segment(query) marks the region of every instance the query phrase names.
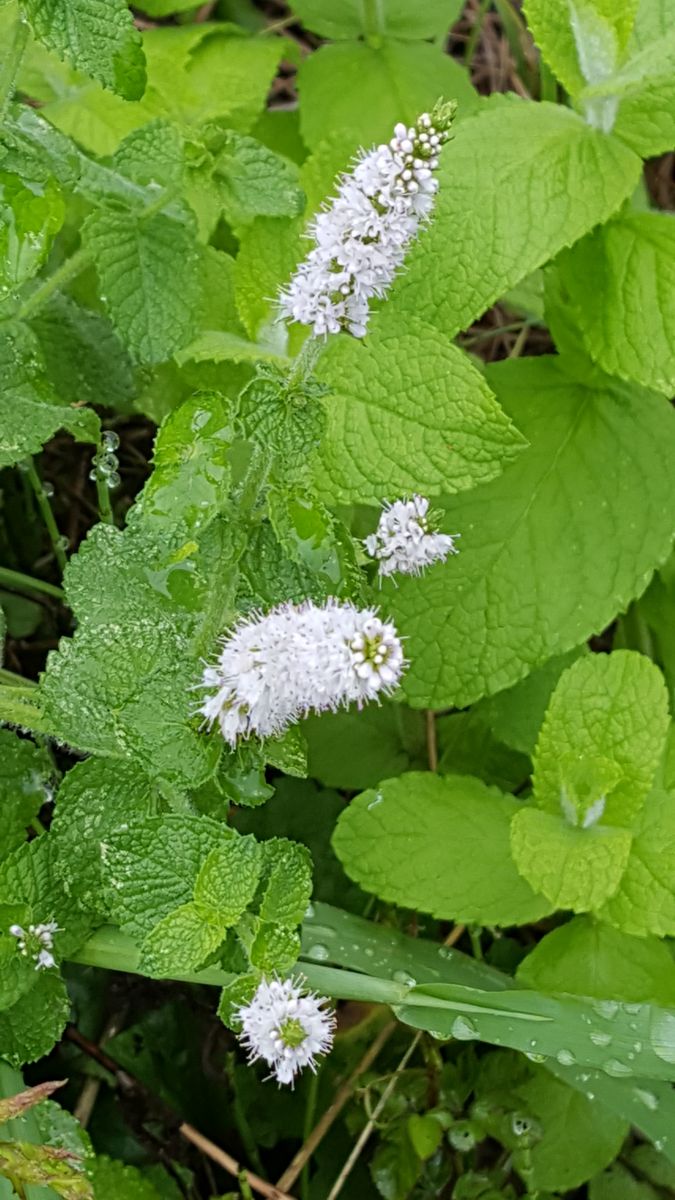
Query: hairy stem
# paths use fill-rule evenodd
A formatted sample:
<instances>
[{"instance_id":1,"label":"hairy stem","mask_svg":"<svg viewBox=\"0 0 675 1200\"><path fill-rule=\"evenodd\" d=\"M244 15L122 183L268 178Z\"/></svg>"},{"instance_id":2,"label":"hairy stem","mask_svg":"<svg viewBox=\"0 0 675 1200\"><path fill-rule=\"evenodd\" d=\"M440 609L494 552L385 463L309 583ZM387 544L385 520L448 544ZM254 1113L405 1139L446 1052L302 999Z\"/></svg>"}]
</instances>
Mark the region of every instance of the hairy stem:
<instances>
[{"instance_id":1,"label":"hairy stem","mask_svg":"<svg viewBox=\"0 0 675 1200\"><path fill-rule=\"evenodd\" d=\"M49 535L56 559L62 572L64 571L67 564L67 560L64 547L49 499L45 490L32 457L27 460L27 468L26 475L33 490L38 507Z\"/></svg>"},{"instance_id":2,"label":"hairy stem","mask_svg":"<svg viewBox=\"0 0 675 1200\"><path fill-rule=\"evenodd\" d=\"M81 246L77 251L63 262L60 267L39 286L24 302L17 315L20 320L24 320L32 316L46 304L53 294L77 276L91 262L89 251Z\"/></svg>"}]
</instances>

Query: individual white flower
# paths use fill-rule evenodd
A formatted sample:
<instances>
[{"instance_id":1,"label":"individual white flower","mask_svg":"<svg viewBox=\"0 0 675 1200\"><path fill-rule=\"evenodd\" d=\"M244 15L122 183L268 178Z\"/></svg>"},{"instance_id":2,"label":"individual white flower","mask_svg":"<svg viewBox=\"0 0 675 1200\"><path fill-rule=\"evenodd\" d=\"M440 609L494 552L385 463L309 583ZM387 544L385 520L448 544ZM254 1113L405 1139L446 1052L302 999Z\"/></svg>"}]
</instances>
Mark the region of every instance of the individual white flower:
<instances>
[{"instance_id":1,"label":"individual white flower","mask_svg":"<svg viewBox=\"0 0 675 1200\"><path fill-rule=\"evenodd\" d=\"M248 1053L248 1059L251 1063L263 1058L280 1084L293 1084L296 1074L308 1066L312 1071L316 1071L316 1056L328 1053L333 1043L335 1015L331 1009L325 1009L326 998L304 992L299 980L288 979L283 981L275 979L270 981L262 980L249 1004L240 1006L234 1013L235 1019L241 1023L240 1041Z\"/></svg>"},{"instance_id":2,"label":"individual white flower","mask_svg":"<svg viewBox=\"0 0 675 1200\"><path fill-rule=\"evenodd\" d=\"M459 536L439 533L430 527L429 500L416 494L409 500L399 500L391 504L385 504L376 531L363 540L368 555L378 560L378 572L382 577L396 573L418 575L428 566L458 552L453 539Z\"/></svg>"},{"instance_id":3,"label":"individual white flower","mask_svg":"<svg viewBox=\"0 0 675 1200\"><path fill-rule=\"evenodd\" d=\"M217 664L205 668L201 685L210 692L199 709L209 724L218 720L224 739L234 747L239 739L255 734L264 737L276 735L307 713L331 710L354 701L360 704L396 687L405 665L402 647L394 626L380 619L375 609L358 610L353 604L329 599L322 607L308 600L300 605L282 604L264 616L256 615L240 622L226 639Z\"/></svg>"},{"instance_id":4,"label":"individual white flower","mask_svg":"<svg viewBox=\"0 0 675 1200\"><path fill-rule=\"evenodd\" d=\"M438 184L434 176L441 147L447 139L456 107L455 103L438 104L431 114L423 113L413 127L397 124L390 142L360 153L351 174L342 176L336 197L311 223L307 234L316 243L286 288L280 292L281 315L312 327L316 337L346 330L359 338L365 335L369 314L369 300L384 296L403 262L408 246L431 213Z\"/></svg>"},{"instance_id":5,"label":"individual white flower","mask_svg":"<svg viewBox=\"0 0 675 1200\"><path fill-rule=\"evenodd\" d=\"M18 949L23 956L33 958L36 970L48 969L56 966L56 961L52 953L53 945L53 935L60 930L55 920L47 923L29 926L27 930L16 923L9 927L9 933L18 940Z\"/></svg>"}]
</instances>

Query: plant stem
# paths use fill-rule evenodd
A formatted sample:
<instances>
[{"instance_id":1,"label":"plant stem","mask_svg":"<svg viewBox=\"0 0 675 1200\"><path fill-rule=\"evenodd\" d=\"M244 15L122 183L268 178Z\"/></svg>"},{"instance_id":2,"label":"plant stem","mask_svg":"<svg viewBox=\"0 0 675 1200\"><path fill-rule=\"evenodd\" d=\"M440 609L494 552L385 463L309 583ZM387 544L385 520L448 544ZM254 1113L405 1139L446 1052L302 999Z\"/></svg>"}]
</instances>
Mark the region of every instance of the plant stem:
<instances>
[{"instance_id":1,"label":"plant stem","mask_svg":"<svg viewBox=\"0 0 675 1200\"><path fill-rule=\"evenodd\" d=\"M10 686L33 687L39 686L33 681L27 679L5 668L0 668L0 683L4 683Z\"/></svg>"},{"instance_id":2,"label":"plant stem","mask_svg":"<svg viewBox=\"0 0 675 1200\"><path fill-rule=\"evenodd\" d=\"M46 581L28 576L22 573L8 568L0 567L0 586L5 586L13 590L41 592L63 602L64 594L62 589Z\"/></svg>"},{"instance_id":3,"label":"plant stem","mask_svg":"<svg viewBox=\"0 0 675 1200\"><path fill-rule=\"evenodd\" d=\"M361 0L361 19L366 42L376 50L381 47L385 30L384 19L381 0Z\"/></svg>"},{"instance_id":4,"label":"plant stem","mask_svg":"<svg viewBox=\"0 0 675 1200\"><path fill-rule=\"evenodd\" d=\"M77 251L63 262L60 267L39 286L24 302L17 314L18 320L24 320L33 315L43 307L55 292L61 288L81 272L90 263L90 254L88 250L81 246Z\"/></svg>"},{"instance_id":5,"label":"plant stem","mask_svg":"<svg viewBox=\"0 0 675 1200\"><path fill-rule=\"evenodd\" d=\"M23 16L19 15L15 23L11 42L7 50L0 73L0 121L4 119L15 90L16 80L27 43L29 28Z\"/></svg>"},{"instance_id":6,"label":"plant stem","mask_svg":"<svg viewBox=\"0 0 675 1200\"><path fill-rule=\"evenodd\" d=\"M241 485L238 498L240 513L247 518L251 517L266 481L271 465L271 455L268 449L258 442L253 442L251 456L246 473Z\"/></svg>"},{"instance_id":7,"label":"plant stem","mask_svg":"<svg viewBox=\"0 0 675 1200\"><path fill-rule=\"evenodd\" d=\"M317 1105L320 1072L316 1071L310 1076L303 1126L303 1144L305 1144L312 1130L314 1123ZM302 1169L300 1186L301 1194L301 1200L310 1200L310 1183L309 1164L307 1159Z\"/></svg>"},{"instance_id":8,"label":"plant stem","mask_svg":"<svg viewBox=\"0 0 675 1200\"><path fill-rule=\"evenodd\" d=\"M67 564L67 560L64 548L52 509L40 478L33 457L28 457L27 462L27 468L26 475L35 495L36 501L50 538L56 559L62 572L64 571Z\"/></svg>"},{"instance_id":9,"label":"plant stem","mask_svg":"<svg viewBox=\"0 0 675 1200\"><path fill-rule=\"evenodd\" d=\"M102 477L97 470L95 479L100 521L109 524L114 524L114 519L111 505L110 494L110 490L106 478Z\"/></svg>"},{"instance_id":10,"label":"plant stem","mask_svg":"<svg viewBox=\"0 0 675 1200\"><path fill-rule=\"evenodd\" d=\"M234 1053L228 1053L226 1061L227 1076L232 1089L233 1097L232 1107L235 1124L240 1137L249 1162L261 1178L266 1178L266 1174L258 1152L256 1142L241 1099L237 1077L237 1065Z\"/></svg>"}]
</instances>

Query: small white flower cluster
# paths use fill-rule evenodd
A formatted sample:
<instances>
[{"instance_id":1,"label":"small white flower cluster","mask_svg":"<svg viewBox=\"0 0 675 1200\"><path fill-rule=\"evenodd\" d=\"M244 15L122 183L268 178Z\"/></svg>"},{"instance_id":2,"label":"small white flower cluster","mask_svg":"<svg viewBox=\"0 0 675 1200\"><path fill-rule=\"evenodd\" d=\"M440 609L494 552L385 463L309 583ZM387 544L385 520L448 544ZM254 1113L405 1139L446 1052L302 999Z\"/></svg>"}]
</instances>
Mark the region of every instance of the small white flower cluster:
<instances>
[{"instance_id":1,"label":"small white flower cluster","mask_svg":"<svg viewBox=\"0 0 675 1200\"><path fill-rule=\"evenodd\" d=\"M261 982L249 1004L238 1007L234 1015L242 1026L240 1041L247 1051L250 1063L262 1058L272 1068L272 1073L280 1084L293 1084L296 1074L308 1065L312 1071L316 1070L316 1056L326 1054L332 1046L335 1016L332 1010L322 1008L327 1001L313 993L304 993L299 981L288 979Z\"/></svg>"},{"instance_id":2,"label":"small white flower cluster","mask_svg":"<svg viewBox=\"0 0 675 1200\"><path fill-rule=\"evenodd\" d=\"M379 619L376 609L360 610L350 603L330 599L321 607L308 600L299 606L284 604L266 614L241 621L226 639L217 664L204 669L202 687L215 690L198 709L211 725L217 719L225 740L234 747L239 739L255 734L263 737L276 735L309 711L322 711L355 702L360 705L395 687L405 666L402 647L394 626Z\"/></svg>"},{"instance_id":3,"label":"small white flower cluster","mask_svg":"<svg viewBox=\"0 0 675 1200\"><path fill-rule=\"evenodd\" d=\"M444 561L448 555L458 553L453 538L460 536L439 533L430 528L429 513L429 500L416 494L409 500L399 500L391 504L385 504L376 532L368 536L363 542L368 554L378 560L378 572L382 577L396 573L418 575L426 567L438 561Z\"/></svg>"},{"instance_id":4,"label":"small white flower cluster","mask_svg":"<svg viewBox=\"0 0 675 1200\"><path fill-rule=\"evenodd\" d=\"M361 154L351 174L342 177L336 199L310 223L308 235L316 244L280 296L281 315L313 327L315 336L337 333L344 329L358 337L365 336L371 297L383 298L402 264L409 244L417 233L421 222L430 216L438 183L434 176L441 147L447 139L456 107L455 103L438 104L431 115L423 113L412 127L397 123L392 140Z\"/></svg>"},{"instance_id":5,"label":"small white flower cluster","mask_svg":"<svg viewBox=\"0 0 675 1200\"><path fill-rule=\"evenodd\" d=\"M9 927L9 933L18 939L18 950L26 957L30 956L35 960L35 970L54 968L57 963L52 953L53 945L53 935L60 930L55 920L44 924L30 925L27 931L17 923Z\"/></svg>"}]
</instances>

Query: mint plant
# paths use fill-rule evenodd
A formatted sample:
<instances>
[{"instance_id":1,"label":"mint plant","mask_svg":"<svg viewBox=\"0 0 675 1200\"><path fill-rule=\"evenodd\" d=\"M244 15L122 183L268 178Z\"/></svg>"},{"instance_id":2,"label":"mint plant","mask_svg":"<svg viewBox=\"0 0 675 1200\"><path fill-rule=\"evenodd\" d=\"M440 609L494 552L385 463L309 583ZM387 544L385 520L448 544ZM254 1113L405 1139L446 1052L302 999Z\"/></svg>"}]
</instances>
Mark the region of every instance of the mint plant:
<instances>
[{"instance_id":1,"label":"mint plant","mask_svg":"<svg viewBox=\"0 0 675 1200\"><path fill-rule=\"evenodd\" d=\"M275 21L263 6L195 5L192 1L0 0L0 833L0 1196L159 1200L252 1193L335 1200L350 1180L365 1198L651 1200L675 1188L675 878L673 570L673 219L648 162L675 146L675 7L670 1L532 0L462 7L453 0L326 5L297 0ZM474 55L494 32L511 46L514 91L487 94ZM73 1079L61 1105L49 1099L57 1077Z\"/></svg>"}]
</instances>

